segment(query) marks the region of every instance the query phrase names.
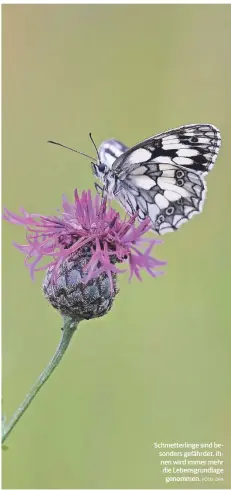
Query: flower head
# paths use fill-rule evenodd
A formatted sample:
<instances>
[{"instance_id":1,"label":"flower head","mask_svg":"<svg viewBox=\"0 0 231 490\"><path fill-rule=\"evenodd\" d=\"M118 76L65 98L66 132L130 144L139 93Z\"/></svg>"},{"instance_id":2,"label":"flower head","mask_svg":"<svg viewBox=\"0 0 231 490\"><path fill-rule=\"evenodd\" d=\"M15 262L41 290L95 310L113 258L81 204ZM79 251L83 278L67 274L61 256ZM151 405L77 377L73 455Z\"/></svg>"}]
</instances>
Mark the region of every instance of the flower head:
<instances>
[{"instance_id":1,"label":"flower head","mask_svg":"<svg viewBox=\"0 0 231 490\"><path fill-rule=\"evenodd\" d=\"M118 212L107 206L106 198L101 199L98 195L93 199L90 191L84 191L80 197L75 189L74 194L74 203L68 202L67 198L63 195L63 211L57 216L45 216L38 214L30 214L21 208L22 217L4 209L4 219L13 224L23 225L27 231L27 245L21 245L14 243L15 247L26 255L25 264L29 269L33 280L35 272L53 267L53 281L55 282L56 274L61 262L71 255L87 247L91 252L91 257L85 268L87 274L85 278L86 282L104 272L108 275L111 285L112 283L111 274L126 272L115 266L115 262L127 262L130 272L130 280L134 274L141 281L140 269L144 269L154 277L162 273L154 269L167 263L153 258L150 254L153 247L161 241L142 237L151 227L149 217L136 226L135 222L137 215L122 220ZM38 266L44 257L52 258L47 264ZM142 252L138 247L148 242L146 250ZM96 268L97 263L100 267Z\"/></svg>"},{"instance_id":2,"label":"flower head","mask_svg":"<svg viewBox=\"0 0 231 490\"><path fill-rule=\"evenodd\" d=\"M115 263L127 263L130 274L130 280L134 274L141 281L140 269L144 269L154 277L161 274L156 268L166 263L150 256L153 246L161 242L154 239L144 238L143 235L150 229L151 225L148 218L138 225L135 224L137 215L122 220L118 212L106 204L106 198L92 197L90 191L82 192L81 197L75 189L74 196L74 202L70 203L64 195L63 200L63 211L57 216L45 216L38 214L30 214L21 208L22 217L4 209L4 218L7 222L25 226L27 233L27 245L14 244L19 250L25 254L25 265L29 268L32 280L36 271L47 270L46 278L43 285L44 294L55 308L64 314L71 316L71 314L83 318L90 318L103 315L111 308L114 297L118 291L116 287L116 275L127 270L118 268ZM49 259L46 264L41 263L44 257ZM146 242L146 247L142 252L141 248Z\"/></svg>"}]
</instances>

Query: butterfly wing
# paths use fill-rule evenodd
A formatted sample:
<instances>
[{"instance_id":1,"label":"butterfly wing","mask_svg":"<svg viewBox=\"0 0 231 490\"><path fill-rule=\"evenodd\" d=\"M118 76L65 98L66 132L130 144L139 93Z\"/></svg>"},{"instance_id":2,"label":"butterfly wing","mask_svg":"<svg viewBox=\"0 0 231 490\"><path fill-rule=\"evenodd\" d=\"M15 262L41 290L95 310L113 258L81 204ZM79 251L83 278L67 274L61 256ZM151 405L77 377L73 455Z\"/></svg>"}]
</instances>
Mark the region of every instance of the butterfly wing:
<instances>
[{"instance_id":1,"label":"butterfly wing","mask_svg":"<svg viewBox=\"0 0 231 490\"><path fill-rule=\"evenodd\" d=\"M161 163L170 163L185 166L191 166L191 169L201 173L207 173L214 165L221 143L220 132L215 126L207 124L202 125L198 124L184 126L156 135L145 140L124 152L112 165L112 169L121 178L125 171L132 167L148 162Z\"/></svg>"},{"instance_id":2,"label":"butterfly wing","mask_svg":"<svg viewBox=\"0 0 231 490\"><path fill-rule=\"evenodd\" d=\"M101 164L105 165L109 168L112 168L112 166L116 159L118 159L122 154L128 150L128 147L121 142L117 140L113 139L111 139L103 142L100 146L98 151L99 155L99 160Z\"/></svg>"},{"instance_id":3,"label":"butterfly wing","mask_svg":"<svg viewBox=\"0 0 231 490\"><path fill-rule=\"evenodd\" d=\"M153 230L161 234L177 230L183 223L202 211L206 193L206 184L203 177L199 175L195 172L180 168L175 165L146 164L145 167L145 173L141 174L136 173L129 174L128 178L122 182L120 191L115 197L126 210L131 214L138 212L138 218L142 220L149 216L153 224ZM141 170L143 172L144 166Z\"/></svg>"},{"instance_id":4,"label":"butterfly wing","mask_svg":"<svg viewBox=\"0 0 231 490\"><path fill-rule=\"evenodd\" d=\"M200 213L202 210L206 192L206 184L203 176L213 167L220 147L221 141L219 130L210 124L195 124L181 127L152 137L127 150L112 162L111 168L121 183L119 192L114 196L131 215L138 210L140 220L145 219L148 215L152 221L154 230L161 234L175 230L194 215Z\"/></svg>"}]
</instances>

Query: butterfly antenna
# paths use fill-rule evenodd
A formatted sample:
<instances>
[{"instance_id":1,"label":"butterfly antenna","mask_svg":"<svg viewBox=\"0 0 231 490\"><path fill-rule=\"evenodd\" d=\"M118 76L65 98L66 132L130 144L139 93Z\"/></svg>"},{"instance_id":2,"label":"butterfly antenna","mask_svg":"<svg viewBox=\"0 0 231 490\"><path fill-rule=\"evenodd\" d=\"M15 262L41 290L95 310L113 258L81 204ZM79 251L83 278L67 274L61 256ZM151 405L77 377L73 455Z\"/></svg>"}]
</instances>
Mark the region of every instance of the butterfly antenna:
<instances>
[{"instance_id":1,"label":"butterfly antenna","mask_svg":"<svg viewBox=\"0 0 231 490\"><path fill-rule=\"evenodd\" d=\"M55 141L50 140L47 142L52 144L57 145L70 150L86 157L92 160L97 161L96 158L94 158L82 152L78 151L77 150L62 144ZM97 154L98 156L98 151Z\"/></svg>"},{"instance_id":2,"label":"butterfly antenna","mask_svg":"<svg viewBox=\"0 0 231 490\"><path fill-rule=\"evenodd\" d=\"M91 140L96 151L98 157L98 161L100 162L100 158L98 150L92 136L92 133L89 133L89 136Z\"/></svg>"}]
</instances>

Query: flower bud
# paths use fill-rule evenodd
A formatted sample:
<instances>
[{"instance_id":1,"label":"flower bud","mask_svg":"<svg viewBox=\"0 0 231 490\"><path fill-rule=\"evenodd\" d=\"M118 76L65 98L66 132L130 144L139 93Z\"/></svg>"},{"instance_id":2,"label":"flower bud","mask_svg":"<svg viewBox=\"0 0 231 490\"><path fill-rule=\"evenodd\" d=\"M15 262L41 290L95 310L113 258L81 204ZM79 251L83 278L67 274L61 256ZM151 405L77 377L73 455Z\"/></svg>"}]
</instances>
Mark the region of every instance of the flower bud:
<instances>
[{"instance_id":1,"label":"flower bud","mask_svg":"<svg viewBox=\"0 0 231 490\"><path fill-rule=\"evenodd\" d=\"M109 277L105 271L99 275L91 279L86 282L86 278L89 272L84 269L91 257L91 251L86 246L84 248L70 255L61 262L55 273L56 275L55 279L52 278L53 272L52 265L47 271L43 286L43 292L48 301L62 314L79 321L99 317L105 315L111 309L115 295L119 292L116 286L116 274L112 272L112 286Z\"/></svg>"}]
</instances>

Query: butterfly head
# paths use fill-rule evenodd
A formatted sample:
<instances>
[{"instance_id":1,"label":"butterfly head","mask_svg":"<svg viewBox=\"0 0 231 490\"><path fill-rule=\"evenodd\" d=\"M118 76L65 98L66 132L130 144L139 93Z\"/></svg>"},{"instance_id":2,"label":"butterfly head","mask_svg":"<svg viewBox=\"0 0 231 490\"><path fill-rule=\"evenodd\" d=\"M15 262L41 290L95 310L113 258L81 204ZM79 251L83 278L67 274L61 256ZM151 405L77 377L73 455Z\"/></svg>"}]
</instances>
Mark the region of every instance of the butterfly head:
<instances>
[{"instance_id":1,"label":"butterfly head","mask_svg":"<svg viewBox=\"0 0 231 490\"><path fill-rule=\"evenodd\" d=\"M92 162L92 169L94 176L98 178L103 182L104 181L105 173L106 175L108 171L108 167L104 164L99 161L96 163Z\"/></svg>"},{"instance_id":2,"label":"butterfly head","mask_svg":"<svg viewBox=\"0 0 231 490\"><path fill-rule=\"evenodd\" d=\"M114 139L110 139L102 142L98 150L97 149L97 154L98 158L97 163L92 163L93 174L97 177L103 182L105 182L105 178L111 174L113 164L118 157L129 148L122 143Z\"/></svg>"}]
</instances>

